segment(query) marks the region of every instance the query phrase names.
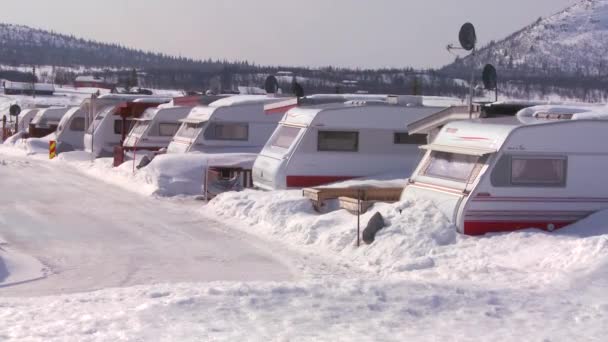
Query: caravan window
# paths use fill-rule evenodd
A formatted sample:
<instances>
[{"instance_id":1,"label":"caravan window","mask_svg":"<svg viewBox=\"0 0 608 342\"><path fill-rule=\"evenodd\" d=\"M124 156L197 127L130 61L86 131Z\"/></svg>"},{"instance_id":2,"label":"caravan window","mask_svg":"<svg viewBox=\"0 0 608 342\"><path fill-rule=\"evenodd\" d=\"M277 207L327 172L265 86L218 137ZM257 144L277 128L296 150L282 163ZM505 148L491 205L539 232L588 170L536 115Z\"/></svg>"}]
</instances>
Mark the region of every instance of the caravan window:
<instances>
[{"instance_id":1,"label":"caravan window","mask_svg":"<svg viewBox=\"0 0 608 342\"><path fill-rule=\"evenodd\" d=\"M301 129L296 127L286 126L281 125L273 137L270 143L271 146L286 149L288 149L292 144L298 135Z\"/></svg>"},{"instance_id":2,"label":"caravan window","mask_svg":"<svg viewBox=\"0 0 608 342\"><path fill-rule=\"evenodd\" d=\"M75 131L77 131L81 132L85 130L85 118L83 117L75 117L77 118L73 118L70 124L70 130Z\"/></svg>"},{"instance_id":3,"label":"caravan window","mask_svg":"<svg viewBox=\"0 0 608 342\"><path fill-rule=\"evenodd\" d=\"M394 144L404 144L423 145L427 143L427 136L424 134L411 134L411 135L405 132L398 132L394 134Z\"/></svg>"},{"instance_id":4,"label":"caravan window","mask_svg":"<svg viewBox=\"0 0 608 342\"><path fill-rule=\"evenodd\" d=\"M148 127L149 123L149 121L138 121L132 129L130 134L139 135L143 135Z\"/></svg>"},{"instance_id":5,"label":"caravan window","mask_svg":"<svg viewBox=\"0 0 608 342\"><path fill-rule=\"evenodd\" d=\"M94 121L90 124L87 130L87 133L92 133L94 128L96 131L105 117L105 114L103 114L95 117Z\"/></svg>"},{"instance_id":6,"label":"caravan window","mask_svg":"<svg viewBox=\"0 0 608 342\"><path fill-rule=\"evenodd\" d=\"M196 138L198 135L205 122L186 122L181 125L181 126L175 136L189 139Z\"/></svg>"},{"instance_id":7,"label":"caravan window","mask_svg":"<svg viewBox=\"0 0 608 342\"><path fill-rule=\"evenodd\" d=\"M175 135L179 128L179 125L176 123L160 123L159 126L159 136L171 137Z\"/></svg>"},{"instance_id":8,"label":"caravan window","mask_svg":"<svg viewBox=\"0 0 608 342\"><path fill-rule=\"evenodd\" d=\"M512 157L511 162L511 184L525 186L564 186L566 181L566 158L520 157Z\"/></svg>"},{"instance_id":9,"label":"caravan window","mask_svg":"<svg viewBox=\"0 0 608 342\"><path fill-rule=\"evenodd\" d=\"M249 125L244 123L211 123L205 131L204 135L205 139L212 140L235 140L244 141L248 140L248 131Z\"/></svg>"},{"instance_id":10,"label":"caravan window","mask_svg":"<svg viewBox=\"0 0 608 342\"><path fill-rule=\"evenodd\" d=\"M122 134L122 119L118 120L114 120L114 133L120 135ZM134 120L126 120L126 134L128 134L134 126L135 122Z\"/></svg>"},{"instance_id":11,"label":"caravan window","mask_svg":"<svg viewBox=\"0 0 608 342\"><path fill-rule=\"evenodd\" d=\"M329 151L352 152L358 152L358 132L325 131L318 131L318 151Z\"/></svg>"},{"instance_id":12,"label":"caravan window","mask_svg":"<svg viewBox=\"0 0 608 342\"><path fill-rule=\"evenodd\" d=\"M480 160L480 157L476 156L452 153L436 151L432 151L428 162L423 172L423 175L431 177L440 178L461 182L467 182L471 177L476 166Z\"/></svg>"}]
</instances>

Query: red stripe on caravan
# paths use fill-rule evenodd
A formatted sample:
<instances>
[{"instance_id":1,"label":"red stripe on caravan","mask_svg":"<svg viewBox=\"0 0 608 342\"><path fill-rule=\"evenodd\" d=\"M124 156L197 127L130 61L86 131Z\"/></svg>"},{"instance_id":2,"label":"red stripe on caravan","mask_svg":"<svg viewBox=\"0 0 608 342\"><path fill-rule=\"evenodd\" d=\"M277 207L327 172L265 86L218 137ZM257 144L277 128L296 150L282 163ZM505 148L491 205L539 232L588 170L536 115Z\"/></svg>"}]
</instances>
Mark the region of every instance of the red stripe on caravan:
<instances>
[{"instance_id":1,"label":"red stripe on caravan","mask_svg":"<svg viewBox=\"0 0 608 342\"><path fill-rule=\"evenodd\" d=\"M356 178L352 176L286 176L286 183L287 187L294 187L296 188L317 186L351 179Z\"/></svg>"},{"instance_id":2,"label":"red stripe on caravan","mask_svg":"<svg viewBox=\"0 0 608 342\"><path fill-rule=\"evenodd\" d=\"M576 222L574 221L466 221L464 225L464 234L468 235L477 236L483 235L489 233L511 232L524 229L535 228L545 230L550 230L549 228L552 224L553 229L559 229Z\"/></svg>"},{"instance_id":3,"label":"red stripe on caravan","mask_svg":"<svg viewBox=\"0 0 608 342\"><path fill-rule=\"evenodd\" d=\"M291 105L282 107L266 109L265 112L265 114L284 114L291 109L296 108L297 106L297 104L293 104L295 105Z\"/></svg>"}]
</instances>

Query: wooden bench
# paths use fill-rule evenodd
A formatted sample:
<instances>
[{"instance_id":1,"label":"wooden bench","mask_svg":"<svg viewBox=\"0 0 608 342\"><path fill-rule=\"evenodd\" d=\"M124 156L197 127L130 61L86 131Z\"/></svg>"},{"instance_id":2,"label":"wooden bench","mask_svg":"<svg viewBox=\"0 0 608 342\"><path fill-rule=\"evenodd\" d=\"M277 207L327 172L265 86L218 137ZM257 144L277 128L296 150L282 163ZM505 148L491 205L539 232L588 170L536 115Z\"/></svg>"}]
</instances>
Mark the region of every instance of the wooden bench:
<instances>
[{"instance_id":1,"label":"wooden bench","mask_svg":"<svg viewBox=\"0 0 608 342\"><path fill-rule=\"evenodd\" d=\"M324 208L327 200L339 199L340 207L356 214L357 210L358 197L361 201L360 213L363 213L376 202L388 202L390 203L399 201L403 188L387 188L365 187L353 187L349 188L307 188L303 189L303 197L310 199L316 211L321 212Z\"/></svg>"}]
</instances>

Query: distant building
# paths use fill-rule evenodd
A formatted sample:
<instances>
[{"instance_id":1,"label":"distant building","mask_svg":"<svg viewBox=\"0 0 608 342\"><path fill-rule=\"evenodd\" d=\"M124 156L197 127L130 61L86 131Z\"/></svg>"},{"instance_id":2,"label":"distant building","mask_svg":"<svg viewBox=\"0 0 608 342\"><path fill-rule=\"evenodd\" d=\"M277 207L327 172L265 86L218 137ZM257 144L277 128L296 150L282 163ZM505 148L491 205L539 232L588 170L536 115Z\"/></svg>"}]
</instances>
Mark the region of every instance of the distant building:
<instances>
[{"instance_id":1,"label":"distant building","mask_svg":"<svg viewBox=\"0 0 608 342\"><path fill-rule=\"evenodd\" d=\"M20 82L4 81L3 83L4 93L8 95L32 95L34 94L39 95L52 96L55 90L54 85L50 84L36 83L28 83Z\"/></svg>"},{"instance_id":2,"label":"distant building","mask_svg":"<svg viewBox=\"0 0 608 342\"><path fill-rule=\"evenodd\" d=\"M106 79L100 77L87 75L77 76L74 82L74 87L79 88L96 88L107 89L111 90L116 86L114 83L106 81Z\"/></svg>"}]
</instances>

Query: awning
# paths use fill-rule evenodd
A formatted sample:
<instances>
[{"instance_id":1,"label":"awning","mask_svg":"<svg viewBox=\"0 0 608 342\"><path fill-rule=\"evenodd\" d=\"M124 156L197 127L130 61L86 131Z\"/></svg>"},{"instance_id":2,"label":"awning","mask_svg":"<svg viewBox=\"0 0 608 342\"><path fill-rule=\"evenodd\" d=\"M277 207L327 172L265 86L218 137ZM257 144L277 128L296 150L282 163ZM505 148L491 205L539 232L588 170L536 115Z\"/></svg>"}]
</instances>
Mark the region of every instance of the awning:
<instances>
[{"instance_id":1,"label":"awning","mask_svg":"<svg viewBox=\"0 0 608 342\"><path fill-rule=\"evenodd\" d=\"M208 121L208 119L190 118L187 118L183 119L177 120L182 123L192 123L196 124L206 122Z\"/></svg>"},{"instance_id":2,"label":"awning","mask_svg":"<svg viewBox=\"0 0 608 342\"><path fill-rule=\"evenodd\" d=\"M460 154L478 156L483 156L489 154L496 153L498 149L492 148L470 147L455 146L436 144L431 144L427 145L420 146L421 149L428 150Z\"/></svg>"}]
</instances>

